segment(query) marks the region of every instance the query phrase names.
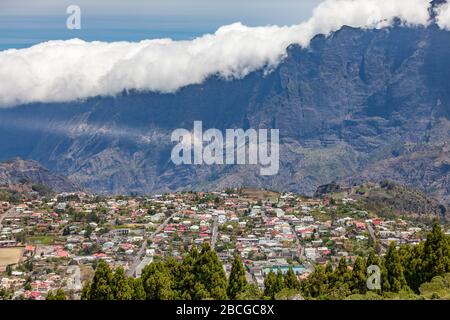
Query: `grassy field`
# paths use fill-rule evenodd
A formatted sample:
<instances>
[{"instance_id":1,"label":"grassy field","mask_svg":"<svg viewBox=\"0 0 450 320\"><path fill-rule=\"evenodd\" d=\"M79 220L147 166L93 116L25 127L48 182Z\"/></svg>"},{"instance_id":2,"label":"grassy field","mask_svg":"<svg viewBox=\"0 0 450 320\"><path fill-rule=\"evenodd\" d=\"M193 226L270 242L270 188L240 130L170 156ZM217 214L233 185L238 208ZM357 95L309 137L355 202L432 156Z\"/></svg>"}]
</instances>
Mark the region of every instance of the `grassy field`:
<instances>
[{"instance_id":1,"label":"grassy field","mask_svg":"<svg viewBox=\"0 0 450 320\"><path fill-rule=\"evenodd\" d=\"M38 244L49 245L53 243L54 239L54 237L52 236L32 236L27 238L27 241L34 244Z\"/></svg>"},{"instance_id":2,"label":"grassy field","mask_svg":"<svg viewBox=\"0 0 450 320\"><path fill-rule=\"evenodd\" d=\"M12 264L17 264L20 260L22 256L22 253L24 248L22 247L15 247L13 248L0 248L0 266L6 266Z\"/></svg>"}]
</instances>

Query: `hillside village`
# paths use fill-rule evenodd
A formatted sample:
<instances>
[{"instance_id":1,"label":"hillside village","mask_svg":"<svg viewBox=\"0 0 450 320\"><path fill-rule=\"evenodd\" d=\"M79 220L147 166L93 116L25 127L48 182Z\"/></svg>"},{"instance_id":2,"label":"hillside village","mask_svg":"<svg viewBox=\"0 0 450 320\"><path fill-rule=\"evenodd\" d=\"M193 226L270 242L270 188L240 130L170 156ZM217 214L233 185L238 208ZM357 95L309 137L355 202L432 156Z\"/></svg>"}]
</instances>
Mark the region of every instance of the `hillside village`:
<instances>
[{"instance_id":1,"label":"hillside village","mask_svg":"<svg viewBox=\"0 0 450 320\"><path fill-rule=\"evenodd\" d=\"M71 299L79 299L83 284L92 278L99 261L104 259L113 269L121 265L129 276L140 276L142 269L151 262L173 257L179 261L192 246L208 242L217 253L224 266L226 273L230 272L233 255L239 253L245 266L247 281L263 289L265 276L272 270L286 272L291 267L300 281L312 273L318 264L324 265L328 262L337 265L340 258L345 257L349 263L355 261L356 257L366 255L369 249L375 247L379 253L383 254L390 242L415 245L424 240L425 235L430 229L430 225L416 219L382 217L366 209L360 200L349 197L335 199L331 197L309 198L290 193L281 194L264 190L235 189L222 192L196 192L171 193L149 197L137 196L97 196L84 193L65 193L44 197L35 193L14 202L0 201L0 292L4 299L25 299L44 300L50 290L62 289ZM446 233L450 233L448 226L444 225Z\"/></svg>"}]
</instances>

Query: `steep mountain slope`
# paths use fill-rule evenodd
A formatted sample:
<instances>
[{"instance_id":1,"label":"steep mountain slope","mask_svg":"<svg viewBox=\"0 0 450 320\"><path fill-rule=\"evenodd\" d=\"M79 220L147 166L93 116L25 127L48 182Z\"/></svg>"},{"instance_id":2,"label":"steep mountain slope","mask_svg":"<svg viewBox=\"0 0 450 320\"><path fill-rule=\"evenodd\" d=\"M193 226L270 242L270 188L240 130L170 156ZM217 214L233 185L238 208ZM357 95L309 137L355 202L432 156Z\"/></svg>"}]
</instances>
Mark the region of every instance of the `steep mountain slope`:
<instances>
[{"instance_id":1,"label":"steep mountain slope","mask_svg":"<svg viewBox=\"0 0 450 320\"><path fill-rule=\"evenodd\" d=\"M294 45L288 48L288 55L272 73L255 72L243 79L230 81L214 77L201 84L186 87L173 94L128 91L116 97L100 97L64 104L35 104L0 110L0 157L6 159L15 156L34 159L59 172L66 173L93 191L104 193L145 193L184 189L214 189L243 185L313 194L317 186L336 180L381 180L387 177L436 195L449 201L448 145L450 138L450 34L433 25L427 28L408 28L400 26L378 30L364 30L346 27L328 37L316 36L307 50ZM280 171L278 175L261 177L257 166L175 166L170 160L172 130L179 128L191 129L195 120L202 120L204 129L215 128L223 131L228 128L278 128L280 132Z\"/></svg>"},{"instance_id":2,"label":"steep mountain slope","mask_svg":"<svg viewBox=\"0 0 450 320\"><path fill-rule=\"evenodd\" d=\"M390 158L378 161L370 165L361 172L345 181L350 184L359 183L370 181L378 181L386 179L390 179L402 184L416 187L436 196L445 202L450 203L450 151L447 145L440 146L438 145L427 146L420 145L411 147L407 152L403 152L398 156L394 156Z\"/></svg>"},{"instance_id":3,"label":"steep mountain slope","mask_svg":"<svg viewBox=\"0 0 450 320\"><path fill-rule=\"evenodd\" d=\"M47 188L47 187L56 192L71 192L80 190L79 186L61 175L55 174L51 172L35 161L26 161L18 158L13 160L1 163L0 164L0 188L16 190L17 191L26 191L37 190L41 187Z\"/></svg>"},{"instance_id":4,"label":"steep mountain slope","mask_svg":"<svg viewBox=\"0 0 450 320\"><path fill-rule=\"evenodd\" d=\"M341 199L350 198L358 201L364 208L373 212L380 216L393 217L400 215L405 215L423 220L446 219L447 221L450 217L447 213L449 208L444 205L437 199L424 193L412 188L406 187L388 180L384 180L378 183L374 183L370 182L351 186L341 186L335 183L320 186L316 192L316 196L323 197L331 197L335 199Z\"/></svg>"}]
</instances>

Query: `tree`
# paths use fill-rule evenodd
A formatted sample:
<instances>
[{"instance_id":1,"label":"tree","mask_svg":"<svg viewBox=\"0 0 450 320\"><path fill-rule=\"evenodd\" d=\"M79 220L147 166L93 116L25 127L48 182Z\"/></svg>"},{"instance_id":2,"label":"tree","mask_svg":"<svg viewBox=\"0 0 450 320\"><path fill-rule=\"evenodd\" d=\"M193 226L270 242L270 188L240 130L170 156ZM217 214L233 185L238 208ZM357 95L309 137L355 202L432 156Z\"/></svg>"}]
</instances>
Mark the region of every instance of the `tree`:
<instances>
[{"instance_id":1,"label":"tree","mask_svg":"<svg viewBox=\"0 0 450 320\"><path fill-rule=\"evenodd\" d=\"M83 287L81 295L81 300L90 300L90 294L91 282L89 281L87 281Z\"/></svg>"},{"instance_id":2,"label":"tree","mask_svg":"<svg viewBox=\"0 0 450 320\"><path fill-rule=\"evenodd\" d=\"M146 295L142 281L142 279L140 278L135 279L129 276L128 281L130 288L132 288L132 300L144 300L146 299Z\"/></svg>"},{"instance_id":3,"label":"tree","mask_svg":"<svg viewBox=\"0 0 450 320\"><path fill-rule=\"evenodd\" d=\"M93 231L93 227L92 229L91 225L87 225L86 229L85 230L84 235L86 238L90 238L91 235Z\"/></svg>"},{"instance_id":4,"label":"tree","mask_svg":"<svg viewBox=\"0 0 450 320\"><path fill-rule=\"evenodd\" d=\"M98 223L100 220L98 216L95 212L92 212L87 215L87 219L85 219L89 222L93 222Z\"/></svg>"},{"instance_id":5,"label":"tree","mask_svg":"<svg viewBox=\"0 0 450 320\"><path fill-rule=\"evenodd\" d=\"M413 290L418 293L419 292L419 288L422 282L422 269L424 261L423 258L423 243L414 246L406 245L401 246L399 250L400 259L403 267L404 276L409 287Z\"/></svg>"},{"instance_id":6,"label":"tree","mask_svg":"<svg viewBox=\"0 0 450 320\"><path fill-rule=\"evenodd\" d=\"M348 285L348 281L350 278L350 274L347 265L346 259L345 257L341 257L339 261L338 265L336 268L333 272L332 280L331 285L334 286Z\"/></svg>"},{"instance_id":7,"label":"tree","mask_svg":"<svg viewBox=\"0 0 450 320\"><path fill-rule=\"evenodd\" d=\"M382 259L380 260L381 282L381 288L380 292L389 292L391 287L389 282L388 273L386 268L386 264L384 259Z\"/></svg>"},{"instance_id":8,"label":"tree","mask_svg":"<svg viewBox=\"0 0 450 320\"><path fill-rule=\"evenodd\" d=\"M196 280L198 283L202 284L212 299L222 300L227 298L227 280L225 272L223 268L222 264L218 258L217 254L213 251L208 243L202 245L202 249L198 257L194 263L194 272Z\"/></svg>"},{"instance_id":9,"label":"tree","mask_svg":"<svg viewBox=\"0 0 450 320\"><path fill-rule=\"evenodd\" d=\"M405 277L404 278L403 268L398 251L397 251L395 242L391 242L385 257L384 262L387 274L387 280L388 285L385 291L395 292L399 292L408 289Z\"/></svg>"},{"instance_id":10,"label":"tree","mask_svg":"<svg viewBox=\"0 0 450 320\"><path fill-rule=\"evenodd\" d=\"M33 271L33 266L34 268L33 262L30 260L26 260L24 264L25 270L30 271L30 272Z\"/></svg>"},{"instance_id":11,"label":"tree","mask_svg":"<svg viewBox=\"0 0 450 320\"><path fill-rule=\"evenodd\" d=\"M370 252L367 259L366 264L368 266L376 266L380 267L380 262L379 258L375 253L374 251L370 251Z\"/></svg>"},{"instance_id":12,"label":"tree","mask_svg":"<svg viewBox=\"0 0 450 320\"><path fill-rule=\"evenodd\" d=\"M11 298L12 294L10 291L4 288L1 288L0 291L0 298L2 298L4 300L9 300Z\"/></svg>"},{"instance_id":13,"label":"tree","mask_svg":"<svg viewBox=\"0 0 450 320\"><path fill-rule=\"evenodd\" d=\"M249 284L248 284L245 291L238 294L236 298L238 300L260 300L263 294L256 284L252 283L251 283Z\"/></svg>"},{"instance_id":14,"label":"tree","mask_svg":"<svg viewBox=\"0 0 450 320\"><path fill-rule=\"evenodd\" d=\"M327 274L331 275L333 272L333 268L331 263L329 262L327 262L325 269L326 274Z\"/></svg>"},{"instance_id":15,"label":"tree","mask_svg":"<svg viewBox=\"0 0 450 320\"><path fill-rule=\"evenodd\" d=\"M199 256L199 252L195 246L192 246L190 250L183 260L179 268L180 278L178 284L179 298L188 300L192 299L193 300L205 299L209 297L209 294L203 284L197 282L196 277L194 273L194 268L195 262Z\"/></svg>"},{"instance_id":16,"label":"tree","mask_svg":"<svg viewBox=\"0 0 450 320\"><path fill-rule=\"evenodd\" d=\"M157 263L152 263L144 268L142 272L142 280L144 289L146 293L146 300L171 300L176 296L172 289L172 277L169 270L164 262L155 262Z\"/></svg>"},{"instance_id":17,"label":"tree","mask_svg":"<svg viewBox=\"0 0 450 320\"><path fill-rule=\"evenodd\" d=\"M245 291L248 284L245 275L245 270L239 255L237 253L233 262L229 279L227 292L230 299L236 299L239 294Z\"/></svg>"},{"instance_id":18,"label":"tree","mask_svg":"<svg viewBox=\"0 0 450 320\"><path fill-rule=\"evenodd\" d=\"M276 293L277 293L284 289L285 287L283 274L281 270L282 269L278 269L276 277L276 281L275 286Z\"/></svg>"},{"instance_id":19,"label":"tree","mask_svg":"<svg viewBox=\"0 0 450 320\"><path fill-rule=\"evenodd\" d=\"M64 290L60 288L61 289L58 289L55 295L55 299L53 300L67 300L66 294L65 294Z\"/></svg>"},{"instance_id":20,"label":"tree","mask_svg":"<svg viewBox=\"0 0 450 320\"><path fill-rule=\"evenodd\" d=\"M53 292L50 290L47 295L46 300L55 300L55 298Z\"/></svg>"},{"instance_id":21,"label":"tree","mask_svg":"<svg viewBox=\"0 0 450 320\"><path fill-rule=\"evenodd\" d=\"M285 276L284 281L285 288L289 289L298 290L300 289L300 284L297 277L294 272L292 267L289 267L288 271Z\"/></svg>"},{"instance_id":22,"label":"tree","mask_svg":"<svg viewBox=\"0 0 450 320\"><path fill-rule=\"evenodd\" d=\"M264 280L264 295L272 299L274 299L275 295L277 292L276 283L277 281L275 273L271 270L267 275Z\"/></svg>"},{"instance_id":23,"label":"tree","mask_svg":"<svg viewBox=\"0 0 450 320\"><path fill-rule=\"evenodd\" d=\"M419 288L421 284L428 282L436 276L442 275L450 271L450 242L449 237L444 234L441 228L438 224L434 224L432 231L427 236L427 240L415 246L404 245L400 247L399 253L404 272L405 278L409 287L417 293L419 293Z\"/></svg>"},{"instance_id":24,"label":"tree","mask_svg":"<svg viewBox=\"0 0 450 320\"><path fill-rule=\"evenodd\" d=\"M435 224L432 230L428 235L423 247L422 264L420 271L420 283L429 282L434 276L442 275L450 271L450 242L449 237L444 234L439 224Z\"/></svg>"},{"instance_id":25,"label":"tree","mask_svg":"<svg viewBox=\"0 0 450 320\"><path fill-rule=\"evenodd\" d=\"M63 234L61 235L66 236L70 235L70 230L69 226L66 226L63 230Z\"/></svg>"},{"instance_id":26,"label":"tree","mask_svg":"<svg viewBox=\"0 0 450 320\"><path fill-rule=\"evenodd\" d=\"M301 289L305 296L309 297L316 298L320 297L324 295L328 292L328 283L327 278L324 267L320 265L317 265L313 273L309 275L307 279L301 283Z\"/></svg>"},{"instance_id":27,"label":"tree","mask_svg":"<svg viewBox=\"0 0 450 320\"><path fill-rule=\"evenodd\" d=\"M331 284L333 280L333 271L334 273L333 267L331 263L332 262L327 262L327 263L325 267L325 281L328 287Z\"/></svg>"},{"instance_id":28,"label":"tree","mask_svg":"<svg viewBox=\"0 0 450 320\"><path fill-rule=\"evenodd\" d=\"M12 267L11 265L7 265L6 268L6 272L8 276L11 276L12 274Z\"/></svg>"},{"instance_id":29,"label":"tree","mask_svg":"<svg viewBox=\"0 0 450 320\"><path fill-rule=\"evenodd\" d=\"M147 300L170 300L174 299L175 295L171 287L172 281L170 275L166 272L160 271L156 271L148 276L144 282L144 286Z\"/></svg>"},{"instance_id":30,"label":"tree","mask_svg":"<svg viewBox=\"0 0 450 320\"><path fill-rule=\"evenodd\" d=\"M115 300L131 300L133 296L133 288L131 287L130 286L125 274L123 267L118 267L115 271L112 281L112 287L113 295Z\"/></svg>"},{"instance_id":31,"label":"tree","mask_svg":"<svg viewBox=\"0 0 450 320\"><path fill-rule=\"evenodd\" d=\"M24 289L29 291L30 290L32 289L31 284L32 280L30 276L29 275L26 279L24 286Z\"/></svg>"},{"instance_id":32,"label":"tree","mask_svg":"<svg viewBox=\"0 0 450 320\"><path fill-rule=\"evenodd\" d=\"M46 300L67 300L67 298L64 291L61 288L57 290L55 294L51 291L49 291L47 295Z\"/></svg>"},{"instance_id":33,"label":"tree","mask_svg":"<svg viewBox=\"0 0 450 320\"><path fill-rule=\"evenodd\" d=\"M92 283L86 285L90 287L82 291L86 294L84 294L84 298L88 300L110 300L114 299L114 295L112 287L113 281L113 274L108 264L101 259L96 269Z\"/></svg>"},{"instance_id":34,"label":"tree","mask_svg":"<svg viewBox=\"0 0 450 320\"><path fill-rule=\"evenodd\" d=\"M351 289L353 293L356 293L365 294L367 290L366 275L366 266L365 261L361 257L357 257L353 266L353 269L351 275Z\"/></svg>"},{"instance_id":35,"label":"tree","mask_svg":"<svg viewBox=\"0 0 450 320\"><path fill-rule=\"evenodd\" d=\"M346 259L346 258L342 256L337 266L332 275L328 284L328 290L327 295L334 299L341 299L351 294L350 286L351 274L348 269Z\"/></svg>"}]
</instances>

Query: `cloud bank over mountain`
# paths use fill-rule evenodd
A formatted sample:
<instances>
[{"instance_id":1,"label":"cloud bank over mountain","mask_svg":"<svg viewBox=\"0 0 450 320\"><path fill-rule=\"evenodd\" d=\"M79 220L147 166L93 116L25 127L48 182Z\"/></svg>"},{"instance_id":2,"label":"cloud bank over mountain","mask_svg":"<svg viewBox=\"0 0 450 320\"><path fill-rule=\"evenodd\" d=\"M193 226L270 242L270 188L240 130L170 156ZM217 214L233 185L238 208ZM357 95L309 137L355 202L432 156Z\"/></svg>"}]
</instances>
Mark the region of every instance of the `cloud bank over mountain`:
<instances>
[{"instance_id":1,"label":"cloud bank over mountain","mask_svg":"<svg viewBox=\"0 0 450 320\"><path fill-rule=\"evenodd\" d=\"M440 6L436 9L437 15L436 21L440 28L443 29L450 30L450 3L447 2Z\"/></svg>"},{"instance_id":2,"label":"cloud bank over mountain","mask_svg":"<svg viewBox=\"0 0 450 320\"><path fill-rule=\"evenodd\" d=\"M225 78L240 78L258 69L265 68L269 70L277 65L286 54L286 48L293 42L307 48L311 39L318 34L328 34L339 29L344 25L366 28L381 28L390 26L397 16L407 26L426 26L429 22L430 0L325 0L315 9L311 18L302 24L291 26L248 27L238 23L221 27L213 34L208 34L190 41L175 41L168 39L147 40L135 43L131 42L87 42L77 39L65 41L51 41L39 44L30 48L17 50L13 49L0 52L0 106L11 106L34 102L64 102L99 95L114 95L126 90L134 89L171 93L187 85L201 83L209 76L216 74ZM445 4L438 9L437 22L441 28L450 28L450 8Z\"/></svg>"}]
</instances>

